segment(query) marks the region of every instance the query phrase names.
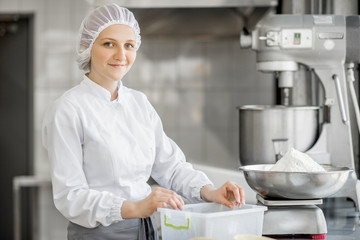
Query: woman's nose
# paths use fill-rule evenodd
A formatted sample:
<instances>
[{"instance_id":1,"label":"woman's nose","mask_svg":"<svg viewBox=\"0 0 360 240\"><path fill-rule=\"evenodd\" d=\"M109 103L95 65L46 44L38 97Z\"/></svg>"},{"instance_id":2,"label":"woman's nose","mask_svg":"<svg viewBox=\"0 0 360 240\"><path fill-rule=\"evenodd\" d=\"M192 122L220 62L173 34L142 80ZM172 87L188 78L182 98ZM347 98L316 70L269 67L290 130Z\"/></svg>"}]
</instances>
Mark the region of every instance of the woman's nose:
<instances>
[{"instance_id":1,"label":"woman's nose","mask_svg":"<svg viewBox=\"0 0 360 240\"><path fill-rule=\"evenodd\" d=\"M119 46L116 51L115 55L113 56L118 60L125 60L126 58L125 50L124 47Z\"/></svg>"}]
</instances>

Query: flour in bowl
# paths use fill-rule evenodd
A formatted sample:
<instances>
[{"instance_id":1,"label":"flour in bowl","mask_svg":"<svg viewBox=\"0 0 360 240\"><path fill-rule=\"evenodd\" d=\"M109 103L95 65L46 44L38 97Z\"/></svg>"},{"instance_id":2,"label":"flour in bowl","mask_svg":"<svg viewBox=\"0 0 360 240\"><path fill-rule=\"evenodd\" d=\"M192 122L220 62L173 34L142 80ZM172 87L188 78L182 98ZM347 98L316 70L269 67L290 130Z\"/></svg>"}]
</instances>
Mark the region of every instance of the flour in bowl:
<instances>
[{"instance_id":1,"label":"flour in bowl","mask_svg":"<svg viewBox=\"0 0 360 240\"><path fill-rule=\"evenodd\" d=\"M271 171L292 172L325 172L326 170L320 165L316 162L310 157L306 154L299 151L293 148L292 148L269 170Z\"/></svg>"}]
</instances>

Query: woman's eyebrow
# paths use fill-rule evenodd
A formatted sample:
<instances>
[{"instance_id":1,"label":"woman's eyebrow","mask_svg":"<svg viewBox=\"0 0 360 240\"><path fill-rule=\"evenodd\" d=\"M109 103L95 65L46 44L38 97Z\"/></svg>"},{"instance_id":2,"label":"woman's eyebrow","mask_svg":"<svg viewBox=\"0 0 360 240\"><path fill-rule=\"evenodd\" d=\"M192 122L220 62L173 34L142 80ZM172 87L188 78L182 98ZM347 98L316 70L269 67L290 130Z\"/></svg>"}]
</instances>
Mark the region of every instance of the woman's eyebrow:
<instances>
[{"instance_id":1,"label":"woman's eyebrow","mask_svg":"<svg viewBox=\"0 0 360 240\"><path fill-rule=\"evenodd\" d=\"M106 42L106 40L115 41L119 41L117 39L106 37L100 39L103 41L105 40ZM127 42L137 42L133 39L127 39L129 40L124 40Z\"/></svg>"},{"instance_id":2,"label":"woman's eyebrow","mask_svg":"<svg viewBox=\"0 0 360 240\"><path fill-rule=\"evenodd\" d=\"M106 37L100 39L103 41L106 40L116 41L117 40L112 38Z\"/></svg>"}]
</instances>

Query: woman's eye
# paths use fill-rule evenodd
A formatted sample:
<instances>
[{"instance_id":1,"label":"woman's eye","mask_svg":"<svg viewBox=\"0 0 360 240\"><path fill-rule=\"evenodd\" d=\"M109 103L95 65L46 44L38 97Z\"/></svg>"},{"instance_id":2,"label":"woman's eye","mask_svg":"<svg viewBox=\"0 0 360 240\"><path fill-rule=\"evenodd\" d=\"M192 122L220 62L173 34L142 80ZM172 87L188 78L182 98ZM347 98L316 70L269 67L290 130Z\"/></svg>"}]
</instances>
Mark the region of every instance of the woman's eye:
<instances>
[{"instance_id":1,"label":"woman's eye","mask_svg":"<svg viewBox=\"0 0 360 240\"><path fill-rule=\"evenodd\" d=\"M133 44L129 43L128 43L124 45L128 48L134 48Z\"/></svg>"},{"instance_id":2,"label":"woman's eye","mask_svg":"<svg viewBox=\"0 0 360 240\"><path fill-rule=\"evenodd\" d=\"M114 46L113 43L109 42L104 43L104 45L108 47L113 47Z\"/></svg>"}]
</instances>

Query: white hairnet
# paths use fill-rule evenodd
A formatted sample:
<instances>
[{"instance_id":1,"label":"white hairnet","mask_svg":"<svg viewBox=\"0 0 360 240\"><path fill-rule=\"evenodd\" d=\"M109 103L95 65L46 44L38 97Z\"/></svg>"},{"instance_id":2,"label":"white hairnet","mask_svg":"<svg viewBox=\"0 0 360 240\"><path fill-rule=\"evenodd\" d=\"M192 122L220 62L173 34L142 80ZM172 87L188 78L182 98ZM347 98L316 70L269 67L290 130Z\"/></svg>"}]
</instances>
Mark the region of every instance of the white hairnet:
<instances>
[{"instance_id":1,"label":"white hairnet","mask_svg":"<svg viewBox=\"0 0 360 240\"><path fill-rule=\"evenodd\" d=\"M80 69L86 72L90 72L90 64L91 50L94 42L100 33L102 31L109 26L116 24L123 24L131 27L135 33L136 39L136 49L137 51L141 44L140 29L138 23L135 18L132 12L125 8L120 7L115 4L109 4L101 6L95 9L87 15L81 24L79 32L79 36L77 46L77 60Z\"/></svg>"}]
</instances>

